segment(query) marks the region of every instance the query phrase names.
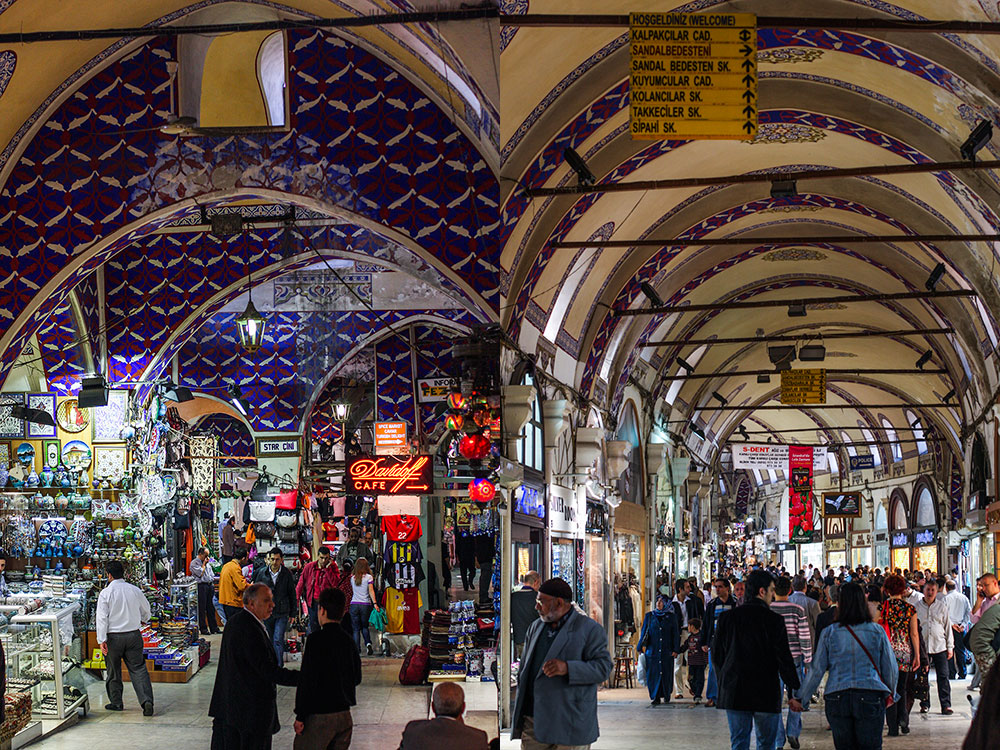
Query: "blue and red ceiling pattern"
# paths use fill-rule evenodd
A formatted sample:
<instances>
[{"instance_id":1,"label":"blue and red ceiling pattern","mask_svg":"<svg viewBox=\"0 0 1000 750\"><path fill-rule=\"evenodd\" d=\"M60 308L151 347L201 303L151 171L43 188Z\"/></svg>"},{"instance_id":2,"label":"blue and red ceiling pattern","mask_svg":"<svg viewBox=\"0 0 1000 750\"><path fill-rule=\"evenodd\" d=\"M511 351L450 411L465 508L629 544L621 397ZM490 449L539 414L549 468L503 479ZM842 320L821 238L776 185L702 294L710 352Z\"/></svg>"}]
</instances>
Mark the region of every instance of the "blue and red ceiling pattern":
<instances>
[{"instance_id":1,"label":"blue and red ceiling pattern","mask_svg":"<svg viewBox=\"0 0 1000 750\"><path fill-rule=\"evenodd\" d=\"M0 335L18 324L11 346L0 356L0 374L5 374L29 337L77 283L121 249L144 238L153 228L191 210L177 202L231 188L230 175L237 174L236 188L309 199L388 227L404 236L481 297L495 317L498 303L497 268L498 185L487 164L441 109L397 71L368 52L324 32L289 31L291 132L221 138L170 138L155 131L172 110L166 63L176 58L173 40L156 39L114 62L86 82L54 112L14 166L0 197L16 219L0 224L0 259L10 270L0 277ZM73 253L128 226L131 230L103 251L71 260ZM140 226L145 215L174 206L172 213ZM128 346L127 360L142 355L146 339ZM25 313L37 295L45 295L43 305L33 316ZM68 265L71 271L63 282L53 283L54 275ZM224 187L214 183L217 175L227 175Z\"/></svg>"}]
</instances>

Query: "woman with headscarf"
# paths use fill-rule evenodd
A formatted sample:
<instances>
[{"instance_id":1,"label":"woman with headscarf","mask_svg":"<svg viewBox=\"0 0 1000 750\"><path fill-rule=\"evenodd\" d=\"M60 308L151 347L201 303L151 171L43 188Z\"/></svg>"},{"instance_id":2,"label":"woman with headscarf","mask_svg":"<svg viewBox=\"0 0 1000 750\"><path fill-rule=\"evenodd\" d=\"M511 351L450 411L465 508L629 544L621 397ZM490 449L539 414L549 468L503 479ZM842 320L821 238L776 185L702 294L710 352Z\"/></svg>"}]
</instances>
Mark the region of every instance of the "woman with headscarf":
<instances>
[{"instance_id":1,"label":"woman with headscarf","mask_svg":"<svg viewBox=\"0 0 1000 750\"><path fill-rule=\"evenodd\" d=\"M669 703L673 686L673 674L675 657L680 650L680 636L677 617L673 614L672 607L663 596L659 595L656 599L654 609L645 615L642 626L638 651L645 654L646 664L646 679L652 706L658 705L662 702Z\"/></svg>"}]
</instances>

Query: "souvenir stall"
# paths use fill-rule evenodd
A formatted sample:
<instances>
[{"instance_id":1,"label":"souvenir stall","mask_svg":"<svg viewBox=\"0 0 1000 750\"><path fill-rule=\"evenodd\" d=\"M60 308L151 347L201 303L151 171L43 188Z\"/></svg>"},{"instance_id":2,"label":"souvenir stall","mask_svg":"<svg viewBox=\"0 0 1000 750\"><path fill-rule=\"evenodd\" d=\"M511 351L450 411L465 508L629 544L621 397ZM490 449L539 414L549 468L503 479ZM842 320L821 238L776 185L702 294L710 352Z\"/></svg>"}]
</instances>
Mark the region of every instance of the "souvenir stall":
<instances>
[{"instance_id":1,"label":"souvenir stall","mask_svg":"<svg viewBox=\"0 0 1000 750\"><path fill-rule=\"evenodd\" d=\"M143 409L129 390L111 390L107 405L82 409L77 398L37 393L0 395L0 545L8 563L0 591L0 636L7 659L7 708L13 720L0 727L0 735L19 745L59 729L89 707L83 670L104 668L95 633L96 598L107 583L106 563L116 559L124 562L127 579L141 588L149 600L154 618L144 633L151 680L187 681L197 670L200 660L194 583L181 576L171 581L170 535L178 487L175 475L168 470L167 439L171 432L165 405L155 392Z\"/></svg>"}]
</instances>

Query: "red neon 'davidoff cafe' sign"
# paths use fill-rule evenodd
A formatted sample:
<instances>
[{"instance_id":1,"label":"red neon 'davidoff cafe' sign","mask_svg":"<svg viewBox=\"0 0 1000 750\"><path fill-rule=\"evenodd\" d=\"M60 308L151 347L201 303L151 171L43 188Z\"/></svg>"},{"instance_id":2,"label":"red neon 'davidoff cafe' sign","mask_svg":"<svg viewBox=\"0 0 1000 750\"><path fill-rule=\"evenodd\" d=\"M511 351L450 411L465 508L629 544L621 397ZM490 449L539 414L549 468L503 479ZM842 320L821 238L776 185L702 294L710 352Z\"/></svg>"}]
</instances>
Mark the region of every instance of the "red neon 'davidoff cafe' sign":
<instances>
[{"instance_id":1,"label":"red neon 'davidoff cafe' sign","mask_svg":"<svg viewBox=\"0 0 1000 750\"><path fill-rule=\"evenodd\" d=\"M418 495L433 492L433 462L431 456L396 457L392 456L361 456L351 460L348 465L348 493L371 495Z\"/></svg>"}]
</instances>

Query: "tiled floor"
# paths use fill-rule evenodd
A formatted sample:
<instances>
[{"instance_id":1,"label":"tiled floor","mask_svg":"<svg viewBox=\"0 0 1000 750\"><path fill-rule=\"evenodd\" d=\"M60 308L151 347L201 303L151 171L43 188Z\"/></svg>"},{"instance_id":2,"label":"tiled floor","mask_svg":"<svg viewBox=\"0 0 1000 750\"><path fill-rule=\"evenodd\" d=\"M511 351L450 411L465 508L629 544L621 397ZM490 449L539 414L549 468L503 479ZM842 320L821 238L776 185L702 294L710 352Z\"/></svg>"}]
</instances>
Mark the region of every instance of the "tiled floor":
<instances>
[{"instance_id":1,"label":"tiled floor","mask_svg":"<svg viewBox=\"0 0 1000 750\"><path fill-rule=\"evenodd\" d=\"M186 685L153 684L157 714L150 718L143 717L130 686L126 683L124 696L126 711L119 713L104 711L106 701L103 683L93 680L88 686L92 709L89 715L74 726L30 746L42 750L100 750L105 747L123 750L157 747L172 750L198 750L209 747L212 721L207 713L215 676L215 658L212 662ZM363 664L363 681L358 693L358 704L352 711L355 726L352 747L358 750L384 750L397 747L403 728L409 720L428 717L430 691L429 687L405 687L398 684L399 659L364 659ZM292 747L294 688L278 687L279 718L283 727L272 743L276 750ZM220 637L213 637L213 655L217 653Z\"/></svg>"},{"instance_id":2,"label":"tiled floor","mask_svg":"<svg viewBox=\"0 0 1000 750\"><path fill-rule=\"evenodd\" d=\"M686 750L724 750L730 746L725 712L693 703L690 699L675 701L668 705L651 707L645 688L602 690L599 694L599 719L601 735L592 750L660 750L674 747ZM884 739L883 750L958 750L969 727L971 714L965 688L969 681L952 683L953 716L940 715L933 676L931 685L932 705L930 713L921 715L916 705L911 715L911 735ZM833 744L830 732L825 729L821 704L805 715L800 739L803 750L832 750ZM511 741L508 734L502 738L502 747L516 750L521 743Z\"/></svg>"}]
</instances>

